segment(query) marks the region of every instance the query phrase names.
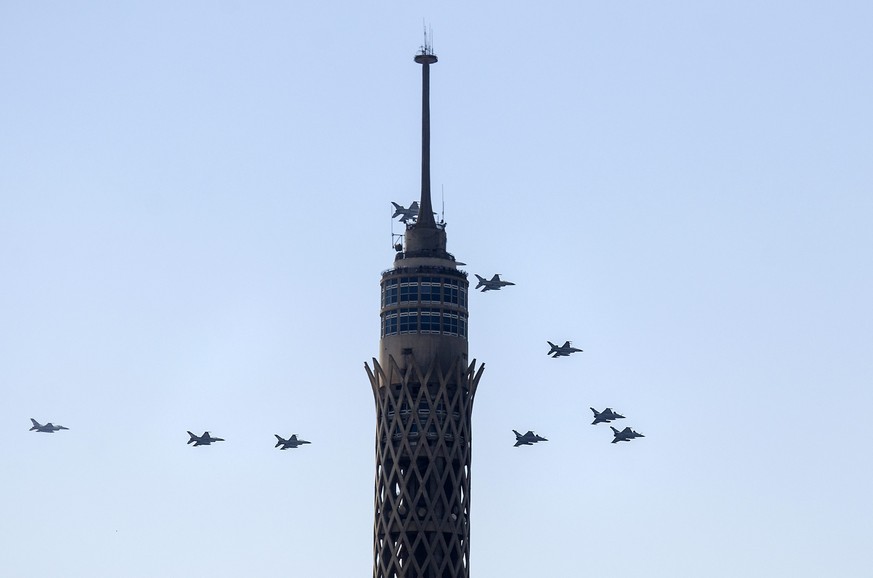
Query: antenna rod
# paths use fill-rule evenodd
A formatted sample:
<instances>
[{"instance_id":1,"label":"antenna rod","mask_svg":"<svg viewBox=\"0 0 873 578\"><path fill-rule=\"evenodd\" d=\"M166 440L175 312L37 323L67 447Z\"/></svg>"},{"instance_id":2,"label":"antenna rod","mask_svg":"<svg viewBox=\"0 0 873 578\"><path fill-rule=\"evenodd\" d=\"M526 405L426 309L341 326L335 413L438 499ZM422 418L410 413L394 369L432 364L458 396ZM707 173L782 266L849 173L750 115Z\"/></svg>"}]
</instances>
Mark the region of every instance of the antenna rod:
<instances>
[{"instance_id":1,"label":"antenna rod","mask_svg":"<svg viewBox=\"0 0 873 578\"><path fill-rule=\"evenodd\" d=\"M430 181L430 122L429 99L429 65L437 62L437 57L433 53L427 42L427 35L425 35L425 43L420 52L414 57L415 62L422 64L422 162L421 199L416 227L429 228L436 228L432 207Z\"/></svg>"}]
</instances>

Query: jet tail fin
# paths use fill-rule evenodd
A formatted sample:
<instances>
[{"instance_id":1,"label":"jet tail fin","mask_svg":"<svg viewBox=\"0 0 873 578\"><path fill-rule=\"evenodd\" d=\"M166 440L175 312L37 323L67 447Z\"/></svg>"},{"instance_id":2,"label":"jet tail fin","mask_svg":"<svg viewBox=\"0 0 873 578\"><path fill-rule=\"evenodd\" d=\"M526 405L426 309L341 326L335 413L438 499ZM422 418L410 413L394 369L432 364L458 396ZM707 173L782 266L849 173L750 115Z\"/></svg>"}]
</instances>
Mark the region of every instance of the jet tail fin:
<instances>
[{"instance_id":1,"label":"jet tail fin","mask_svg":"<svg viewBox=\"0 0 873 578\"><path fill-rule=\"evenodd\" d=\"M29 431L33 431L38 429L40 426L40 425L34 418L30 418L31 422L32 422L32 426Z\"/></svg>"},{"instance_id":2,"label":"jet tail fin","mask_svg":"<svg viewBox=\"0 0 873 578\"><path fill-rule=\"evenodd\" d=\"M273 435L277 438L277 442L274 447L278 447L284 444L288 440L285 440L280 436L277 433Z\"/></svg>"},{"instance_id":3,"label":"jet tail fin","mask_svg":"<svg viewBox=\"0 0 873 578\"><path fill-rule=\"evenodd\" d=\"M187 443L190 444L197 440L197 436L190 431L187 431L190 437Z\"/></svg>"},{"instance_id":4,"label":"jet tail fin","mask_svg":"<svg viewBox=\"0 0 873 578\"><path fill-rule=\"evenodd\" d=\"M478 280L478 283L476 287L477 289L484 285L486 281L487 280L477 274L474 274Z\"/></svg>"},{"instance_id":5,"label":"jet tail fin","mask_svg":"<svg viewBox=\"0 0 873 578\"><path fill-rule=\"evenodd\" d=\"M522 436L518 431L514 430L512 430L514 434L515 434L517 438L521 438Z\"/></svg>"}]
</instances>

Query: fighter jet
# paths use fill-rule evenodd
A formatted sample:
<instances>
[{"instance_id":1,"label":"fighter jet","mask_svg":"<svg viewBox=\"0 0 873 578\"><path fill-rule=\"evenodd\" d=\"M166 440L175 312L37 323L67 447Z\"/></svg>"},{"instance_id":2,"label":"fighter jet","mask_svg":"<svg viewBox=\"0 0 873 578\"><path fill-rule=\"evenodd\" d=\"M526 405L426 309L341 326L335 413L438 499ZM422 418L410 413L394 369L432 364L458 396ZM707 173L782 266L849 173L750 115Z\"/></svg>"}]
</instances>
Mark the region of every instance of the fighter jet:
<instances>
[{"instance_id":1,"label":"fighter jet","mask_svg":"<svg viewBox=\"0 0 873 578\"><path fill-rule=\"evenodd\" d=\"M594 420L591 425L595 425L602 422L604 423L608 423L616 419L621 419L625 418L625 416L618 414L608 407L601 412L599 412L591 406L590 410L591 409L594 414Z\"/></svg>"},{"instance_id":2,"label":"fighter jet","mask_svg":"<svg viewBox=\"0 0 873 578\"><path fill-rule=\"evenodd\" d=\"M59 425L55 425L50 422L45 423L47 424L42 425L34 419L30 418L32 426L28 431L35 431L45 433L53 433L59 430L68 430L69 428Z\"/></svg>"},{"instance_id":3,"label":"fighter jet","mask_svg":"<svg viewBox=\"0 0 873 578\"><path fill-rule=\"evenodd\" d=\"M277 442L274 447L280 447L281 450L292 449L296 448L301 445L306 444L310 444L311 442L302 439L298 439L296 434L292 434L292 436L288 439L284 439L280 436L278 434L274 434L278 441Z\"/></svg>"},{"instance_id":4,"label":"fighter jet","mask_svg":"<svg viewBox=\"0 0 873 578\"><path fill-rule=\"evenodd\" d=\"M622 441L629 441L632 439L645 436L636 432L629 427L624 428L621 432L614 427L610 426L614 433L614 438L611 443L614 443Z\"/></svg>"},{"instance_id":5,"label":"fighter jet","mask_svg":"<svg viewBox=\"0 0 873 578\"><path fill-rule=\"evenodd\" d=\"M198 436L190 431L188 431L190 438L187 443L189 444L193 443L195 447L203 445L209 445L214 442L225 441L224 439L220 438L211 437L208 431L205 431L202 436Z\"/></svg>"},{"instance_id":6,"label":"fighter jet","mask_svg":"<svg viewBox=\"0 0 873 578\"><path fill-rule=\"evenodd\" d=\"M547 341L551 348L547 355L552 355L553 359L560 356L568 356L572 353L577 352L582 352L583 350L571 346L571 341L565 341L564 345L558 346L551 342Z\"/></svg>"},{"instance_id":7,"label":"fighter jet","mask_svg":"<svg viewBox=\"0 0 873 578\"><path fill-rule=\"evenodd\" d=\"M396 211L393 213L392 218L400 217L400 221L405 224L411 219L416 220L419 213L419 206L417 201L413 201L410 206L406 208L394 202L392 204Z\"/></svg>"},{"instance_id":8,"label":"fighter jet","mask_svg":"<svg viewBox=\"0 0 873 578\"><path fill-rule=\"evenodd\" d=\"M547 441L549 440L538 435L531 431L529 431L522 435L518 431L514 430L513 431L516 437L516 442L513 447L517 447L521 445L532 445L541 441Z\"/></svg>"},{"instance_id":9,"label":"fighter jet","mask_svg":"<svg viewBox=\"0 0 873 578\"><path fill-rule=\"evenodd\" d=\"M493 290L500 290L502 287L515 285L515 283L501 280L499 274L495 274L490 280L484 278L476 274L478 281L478 285L474 288L478 289L482 286L482 292Z\"/></svg>"}]
</instances>

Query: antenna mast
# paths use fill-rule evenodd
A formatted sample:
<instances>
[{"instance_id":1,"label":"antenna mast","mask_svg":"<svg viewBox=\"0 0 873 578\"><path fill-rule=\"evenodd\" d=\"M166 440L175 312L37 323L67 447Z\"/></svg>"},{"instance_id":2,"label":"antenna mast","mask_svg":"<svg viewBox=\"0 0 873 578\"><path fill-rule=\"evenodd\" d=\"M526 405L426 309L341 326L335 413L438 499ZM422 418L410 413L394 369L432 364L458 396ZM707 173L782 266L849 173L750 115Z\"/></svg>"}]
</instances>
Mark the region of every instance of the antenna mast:
<instances>
[{"instance_id":1,"label":"antenna mast","mask_svg":"<svg viewBox=\"0 0 873 578\"><path fill-rule=\"evenodd\" d=\"M428 40L428 33L425 29L424 44L413 60L422 65L422 130L421 195L419 214L415 227L432 229L437 227L433 217L431 196L430 175L430 120L429 97L429 65L438 61Z\"/></svg>"}]
</instances>

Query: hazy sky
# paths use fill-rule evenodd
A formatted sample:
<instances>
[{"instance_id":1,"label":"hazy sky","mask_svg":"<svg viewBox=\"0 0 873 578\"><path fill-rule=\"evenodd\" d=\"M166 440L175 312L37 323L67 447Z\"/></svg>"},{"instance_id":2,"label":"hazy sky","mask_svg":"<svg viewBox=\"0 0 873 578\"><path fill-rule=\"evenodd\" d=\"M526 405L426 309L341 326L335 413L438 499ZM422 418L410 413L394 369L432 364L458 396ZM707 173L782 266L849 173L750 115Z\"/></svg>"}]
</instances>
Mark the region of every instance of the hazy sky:
<instances>
[{"instance_id":1,"label":"hazy sky","mask_svg":"<svg viewBox=\"0 0 873 578\"><path fill-rule=\"evenodd\" d=\"M432 69L432 185L448 225L448 248L473 274L501 274L518 285L470 298L470 355L486 365L474 409L471 576L762 577L869 576L873 522L870 415L873 410L873 79L873 4L867 1L375 2L229 1L74 2L6 0L0 3L0 565L2 577L360 577L371 576L375 409L363 364L379 353L379 273L392 265L390 201L409 203L419 194L420 67L413 62L427 20L440 61ZM607 425L591 426L590 406L616 408L645 439L614 445ZM533 429L551 440L538 446L513 448L512 429ZM298 434L313 444L291 452L273 449L273 434ZM186 445L187 431L208 430L228 441L199 449ZM570 339L586 352L551 360L546 342ZM28 432L30 417L70 427L52 436Z\"/></svg>"}]
</instances>

